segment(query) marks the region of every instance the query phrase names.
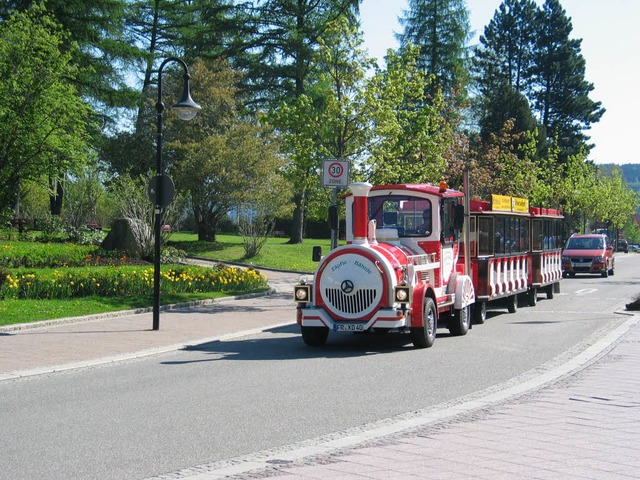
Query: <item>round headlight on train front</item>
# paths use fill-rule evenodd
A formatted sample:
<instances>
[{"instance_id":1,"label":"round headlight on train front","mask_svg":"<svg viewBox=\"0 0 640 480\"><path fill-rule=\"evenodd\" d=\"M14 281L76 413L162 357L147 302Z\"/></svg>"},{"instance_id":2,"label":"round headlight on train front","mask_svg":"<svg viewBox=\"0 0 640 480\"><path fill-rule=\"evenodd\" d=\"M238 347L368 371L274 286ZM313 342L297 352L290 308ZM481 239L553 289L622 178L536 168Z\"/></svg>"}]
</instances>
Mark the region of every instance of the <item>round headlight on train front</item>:
<instances>
[{"instance_id":1,"label":"round headlight on train front","mask_svg":"<svg viewBox=\"0 0 640 480\"><path fill-rule=\"evenodd\" d=\"M411 286L400 285L395 287L394 295L395 299L395 302L406 304L411 302Z\"/></svg>"},{"instance_id":2,"label":"round headlight on train front","mask_svg":"<svg viewBox=\"0 0 640 480\"><path fill-rule=\"evenodd\" d=\"M297 287L295 291L295 297L297 301L307 301L309 298L309 288L307 287Z\"/></svg>"}]
</instances>

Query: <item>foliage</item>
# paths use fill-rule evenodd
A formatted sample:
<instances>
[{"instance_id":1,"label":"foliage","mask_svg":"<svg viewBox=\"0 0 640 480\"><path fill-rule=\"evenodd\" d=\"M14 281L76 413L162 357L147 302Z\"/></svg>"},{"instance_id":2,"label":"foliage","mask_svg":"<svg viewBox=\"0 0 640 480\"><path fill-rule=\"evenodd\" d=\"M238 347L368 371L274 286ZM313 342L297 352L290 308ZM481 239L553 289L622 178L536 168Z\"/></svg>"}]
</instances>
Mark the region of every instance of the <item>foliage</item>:
<instances>
[{"instance_id":1,"label":"foliage","mask_svg":"<svg viewBox=\"0 0 640 480\"><path fill-rule=\"evenodd\" d=\"M0 207L12 205L19 190L20 181L38 178L44 174L55 174L83 161L86 157L89 123L91 111L82 100L74 86L74 82L78 75L78 70L71 62L72 52L62 52L62 46L67 40L60 28L44 11L41 6L37 5L23 13L17 13L4 23L0 23Z\"/></svg>"},{"instance_id":2,"label":"foliage","mask_svg":"<svg viewBox=\"0 0 640 480\"><path fill-rule=\"evenodd\" d=\"M313 58L318 67L318 71L309 76L307 90L295 99L279 105L269 116L269 120L280 133L282 140L282 150L289 160L282 171L283 178L293 187L295 210L291 243L299 243L301 239L302 218L310 213L316 216L325 216L329 202L329 189L322 188L321 172L323 160L330 159L351 160L354 164L366 149L370 136L370 123L365 94L365 75L374 63L362 50L362 38L344 18L327 25L324 35L319 41L321 47Z\"/></svg>"},{"instance_id":3,"label":"foliage","mask_svg":"<svg viewBox=\"0 0 640 480\"><path fill-rule=\"evenodd\" d=\"M65 194L65 206L62 213L67 226L77 232L81 233L81 229L91 222L95 222L97 218L97 207L101 197L105 194L105 188L101 181L99 170L95 164L85 166L77 171L74 175L70 176L66 179Z\"/></svg>"},{"instance_id":4,"label":"foliage","mask_svg":"<svg viewBox=\"0 0 640 480\"><path fill-rule=\"evenodd\" d=\"M90 98L92 105L105 113L102 120L109 121L108 109L116 107L131 106L138 97L134 89L127 85L126 72L141 58L141 54L134 41L125 31L125 25L127 21L126 7L130 0L45 0L13 0L4 2L0 14L5 17L13 13L31 8L39 4L45 4L47 15L54 19L70 37L61 47L63 52L71 54L71 63L79 68L73 81L84 98Z\"/></svg>"},{"instance_id":5,"label":"foliage","mask_svg":"<svg viewBox=\"0 0 640 480\"><path fill-rule=\"evenodd\" d=\"M222 63L199 61L193 65L193 86L204 109L191 122L171 125L180 136L168 145L176 151L176 160L173 164L177 187L188 192L197 224L200 240L215 241L217 225L234 205L251 205L255 202L263 202L269 205L272 213L276 214L286 197L285 186L277 174L283 160L277 153L277 144L270 128L258 124L249 118L242 118L235 94L236 90L233 83L237 77L237 73L230 70Z\"/></svg>"},{"instance_id":6,"label":"foliage","mask_svg":"<svg viewBox=\"0 0 640 480\"><path fill-rule=\"evenodd\" d=\"M594 89L593 85L585 80L585 61L580 50L581 40L569 38L572 31L571 19L567 17L558 0L547 0L539 9L532 0L504 0L480 38L480 45L476 50L473 62L476 86L480 93L480 117L483 122L483 138L487 138L487 131L497 133L508 118L514 118L519 131L532 131L534 127L529 108L535 109L540 124L541 146L545 139L559 142L558 161L565 162L569 156L579 154L583 151L589 152L591 146L585 142L589 139L583 132L600 119L604 111L600 103L590 99L589 95ZM522 101L525 97L529 105Z\"/></svg>"},{"instance_id":7,"label":"foliage","mask_svg":"<svg viewBox=\"0 0 640 480\"><path fill-rule=\"evenodd\" d=\"M487 198L492 193L514 196L530 197L539 172L534 158L535 152L535 138L524 133L514 132L514 120L508 120L499 134L491 134L488 142L480 144L478 156L478 162L481 168L486 172L485 181L481 182L477 180L471 182L474 187L474 192L482 198Z\"/></svg>"},{"instance_id":8,"label":"foliage","mask_svg":"<svg viewBox=\"0 0 640 480\"><path fill-rule=\"evenodd\" d=\"M389 51L387 57L387 69L376 73L367 87L367 102L371 118L373 139L370 149L371 156L363 161L363 177L375 184L438 182L446 168L446 152L453 139L452 127L440 114L444 108L443 97L438 93L428 105L425 101L425 89L430 81L417 66L417 48L408 48L399 54Z\"/></svg>"},{"instance_id":9,"label":"foliage","mask_svg":"<svg viewBox=\"0 0 640 480\"><path fill-rule=\"evenodd\" d=\"M175 264L184 262L186 256L186 252L175 247L170 245L166 245L161 250L161 264Z\"/></svg>"}]
</instances>

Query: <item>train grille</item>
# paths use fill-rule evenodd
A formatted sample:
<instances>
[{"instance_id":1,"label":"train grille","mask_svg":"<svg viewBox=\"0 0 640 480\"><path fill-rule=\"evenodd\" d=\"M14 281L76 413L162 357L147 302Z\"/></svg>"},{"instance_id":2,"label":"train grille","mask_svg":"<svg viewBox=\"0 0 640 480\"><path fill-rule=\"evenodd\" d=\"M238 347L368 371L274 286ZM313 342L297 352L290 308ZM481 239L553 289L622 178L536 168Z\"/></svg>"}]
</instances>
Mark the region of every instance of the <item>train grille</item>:
<instances>
[{"instance_id":1,"label":"train grille","mask_svg":"<svg viewBox=\"0 0 640 480\"><path fill-rule=\"evenodd\" d=\"M348 314L352 315L367 311L377 299L377 291L374 289L360 289L346 295L340 288L325 288L325 296L329 305L336 311L344 314Z\"/></svg>"}]
</instances>

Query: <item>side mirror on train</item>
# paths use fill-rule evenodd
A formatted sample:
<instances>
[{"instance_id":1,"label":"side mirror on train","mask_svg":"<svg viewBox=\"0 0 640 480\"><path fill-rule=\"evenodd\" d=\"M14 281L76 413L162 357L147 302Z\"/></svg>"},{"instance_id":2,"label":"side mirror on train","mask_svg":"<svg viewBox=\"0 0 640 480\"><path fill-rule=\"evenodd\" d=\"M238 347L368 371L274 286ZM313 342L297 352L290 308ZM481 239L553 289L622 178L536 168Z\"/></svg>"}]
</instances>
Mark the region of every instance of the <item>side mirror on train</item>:
<instances>
[{"instance_id":1,"label":"side mirror on train","mask_svg":"<svg viewBox=\"0 0 640 480\"><path fill-rule=\"evenodd\" d=\"M314 246L312 252L312 261L318 262L321 260L322 256L322 247L320 246Z\"/></svg>"},{"instance_id":2,"label":"side mirror on train","mask_svg":"<svg viewBox=\"0 0 640 480\"><path fill-rule=\"evenodd\" d=\"M455 230L462 230L464 223L465 212L464 209L464 205L460 204L456 204L454 208L454 215L453 224Z\"/></svg>"}]
</instances>

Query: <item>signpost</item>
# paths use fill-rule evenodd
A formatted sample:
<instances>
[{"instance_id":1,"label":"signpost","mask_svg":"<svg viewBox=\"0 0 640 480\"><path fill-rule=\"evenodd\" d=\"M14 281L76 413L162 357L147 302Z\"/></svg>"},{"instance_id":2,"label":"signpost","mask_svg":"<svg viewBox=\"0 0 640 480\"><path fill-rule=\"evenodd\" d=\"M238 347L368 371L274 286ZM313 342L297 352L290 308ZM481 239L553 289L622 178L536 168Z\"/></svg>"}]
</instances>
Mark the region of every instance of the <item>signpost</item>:
<instances>
[{"instance_id":1,"label":"signpost","mask_svg":"<svg viewBox=\"0 0 640 480\"><path fill-rule=\"evenodd\" d=\"M348 186L349 178L349 172L350 162L332 159L328 159L323 161L323 186L333 188L333 196L331 214L337 209L337 192L338 188L345 188ZM338 247L338 222L336 221L334 226L333 218L331 221L331 248L334 249ZM334 216L337 220L337 215Z\"/></svg>"},{"instance_id":2,"label":"signpost","mask_svg":"<svg viewBox=\"0 0 640 480\"><path fill-rule=\"evenodd\" d=\"M324 160L323 165L323 187L331 187L335 188L348 186L349 168L349 161L329 160Z\"/></svg>"}]
</instances>

